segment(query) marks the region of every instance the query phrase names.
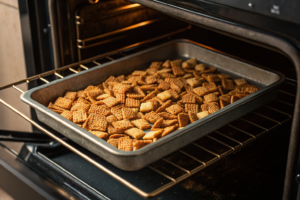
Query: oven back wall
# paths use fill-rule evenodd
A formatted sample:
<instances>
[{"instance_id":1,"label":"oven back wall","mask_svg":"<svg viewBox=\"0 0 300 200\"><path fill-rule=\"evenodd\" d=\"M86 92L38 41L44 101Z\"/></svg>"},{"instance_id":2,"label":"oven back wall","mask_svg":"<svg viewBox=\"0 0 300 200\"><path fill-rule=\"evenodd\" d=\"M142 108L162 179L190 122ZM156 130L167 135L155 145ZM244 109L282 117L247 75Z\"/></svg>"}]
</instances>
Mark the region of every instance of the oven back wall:
<instances>
[{"instance_id":1,"label":"oven back wall","mask_svg":"<svg viewBox=\"0 0 300 200\"><path fill-rule=\"evenodd\" d=\"M22 38L21 31L20 18L17 0L0 0L0 28L1 26L0 32L0 85L4 85L17 80L26 78L26 72L24 55ZM32 130L31 125L9 109L1 104L0 107L0 130L7 130L22 131L31 132ZM30 111L29 107L20 101L20 92L12 89L7 89L0 92L0 98L6 101L19 110L28 116L30 116ZM23 91L27 91L27 85L21 85L20 87Z\"/></svg>"}]
</instances>

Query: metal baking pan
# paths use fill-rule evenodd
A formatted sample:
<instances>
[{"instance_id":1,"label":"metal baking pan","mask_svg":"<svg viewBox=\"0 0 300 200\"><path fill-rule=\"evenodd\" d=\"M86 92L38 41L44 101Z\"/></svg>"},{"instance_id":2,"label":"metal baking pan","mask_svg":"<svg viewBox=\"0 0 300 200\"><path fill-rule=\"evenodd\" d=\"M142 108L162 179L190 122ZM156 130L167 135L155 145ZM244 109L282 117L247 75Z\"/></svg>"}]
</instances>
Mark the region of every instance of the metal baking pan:
<instances>
[{"instance_id":1,"label":"metal baking pan","mask_svg":"<svg viewBox=\"0 0 300 200\"><path fill-rule=\"evenodd\" d=\"M39 120L85 148L121 169L131 171L138 170L159 159L206 135L268 102L276 97L276 88L284 81L285 77L280 73L259 68L245 62L229 56L222 53L189 40L174 40L113 61L80 73L72 75L32 89L21 95L21 99L35 109ZM74 91L81 90L90 85L97 85L104 81L111 75L118 76L123 74L126 75L138 69L147 68L152 61L163 61L167 59L188 59L194 57L201 63L205 63L218 68L219 72L225 73L230 75L234 78L244 78L251 84L259 87L260 90L204 118L170 134L154 143L148 145L136 151L128 152L122 151L112 146L105 141L97 137L56 113L47 108L50 101L54 102L58 97L63 96L66 91Z\"/></svg>"}]
</instances>

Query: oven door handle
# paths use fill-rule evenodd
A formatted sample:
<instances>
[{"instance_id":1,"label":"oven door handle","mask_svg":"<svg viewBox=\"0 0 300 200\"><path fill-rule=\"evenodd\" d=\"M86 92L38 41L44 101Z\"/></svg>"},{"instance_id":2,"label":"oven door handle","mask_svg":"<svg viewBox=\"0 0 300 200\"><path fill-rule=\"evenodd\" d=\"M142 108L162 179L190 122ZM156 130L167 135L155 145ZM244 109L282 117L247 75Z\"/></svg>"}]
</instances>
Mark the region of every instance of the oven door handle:
<instances>
[{"instance_id":1,"label":"oven door handle","mask_svg":"<svg viewBox=\"0 0 300 200\"><path fill-rule=\"evenodd\" d=\"M14 131L0 130L0 141L20 142L37 143L48 143L54 141L54 140L45 134L37 133L20 132Z\"/></svg>"}]
</instances>

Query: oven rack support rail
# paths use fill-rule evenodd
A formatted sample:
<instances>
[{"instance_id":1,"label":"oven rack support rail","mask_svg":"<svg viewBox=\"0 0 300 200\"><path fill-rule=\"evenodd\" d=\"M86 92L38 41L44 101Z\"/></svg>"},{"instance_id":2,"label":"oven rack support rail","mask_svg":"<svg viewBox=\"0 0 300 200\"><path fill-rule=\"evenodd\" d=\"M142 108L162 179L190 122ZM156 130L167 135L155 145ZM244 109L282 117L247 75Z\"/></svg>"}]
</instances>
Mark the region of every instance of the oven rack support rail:
<instances>
[{"instance_id":1,"label":"oven rack support rail","mask_svg":"<svg viewBox=\"0 0 300 200\"><path fill-rule=\"evenodd\" d=\"M261 112L256 111L249 113L273 123L271 126L266 127L263 125L243 117L240 120L262 130L258 133L254 134L235 126L233 122L227 125L229 127L236 130L241 134L248 136L248 139L241 141L220 130L220 129L204 137L209 139L229 149L221 153L216 152L195 142L190 144L204 151L213 156L212 159L205 161L201 160L193 155L183 150L176 151L181 154L190 158L199 163L199 166L191 170L186 169L178 164L173 162L166 158L160 159L163 161L184 172L184 174L176 178L172 177L150 165L147 167L149 168L162 176L170 180L170 182L158 188L151 192L146 192L134 185L124 178L115 173L111 170L105 167L95 160L74 147L67 142L57 136L53 133L36 122L0 98L0 103L4 105L19 115L34 126L67 148L92 164L143 197L148 198L153 197L159 194L191 176L228 155L235 152L250 142L273 129L281 125L292 118L292 113L288 113L273 106L267 105L261 106L280 115L281 115L280 120L276 119L269 115L262 114ZM65 78L58 72L68 70L74 73L80 73L81 69L86 70L91 69L84 63L92 63L98 65L102 65L95 60L102 58L105 58L111 61L113 60L112 55L118 54L122 56L126 56L125 50L131 49L133 47L139 47L143 44L151 42L152 41L146 41L148 42L136 44L102 55L80 62L76 63L54 70L40 74L0 87L0 91L9 88L13 88L21 93L25 92L16 86L23 83L28 83L35 80L40 80L46 84L51 82L44 77L51 75L54 75L58 78ZM293 103L284 101L280 99L276 99L275 102L292 108L292 110L295 108ZM280 90L278 92L291 97L295 97L297 95ZM298 86L294 83L286 80L285 84L288 84L294 87ZM220 138L233 142L236 145L229 144ZM283 119L282 116L286 116Z\"/></svg>"}]
</instances>

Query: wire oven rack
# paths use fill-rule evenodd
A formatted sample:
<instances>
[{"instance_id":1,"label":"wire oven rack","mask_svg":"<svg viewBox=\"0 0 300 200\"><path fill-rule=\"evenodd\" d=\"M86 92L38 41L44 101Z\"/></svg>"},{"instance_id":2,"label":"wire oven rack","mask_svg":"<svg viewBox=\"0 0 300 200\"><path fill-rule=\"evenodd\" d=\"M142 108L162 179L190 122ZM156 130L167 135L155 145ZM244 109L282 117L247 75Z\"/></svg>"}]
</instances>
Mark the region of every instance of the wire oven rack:
<instances>
[{"instance_id":1,"label":"wire oven rack","mask_svg":"<svg viewBox=\"0 0 300 200\"><path fill-rule=\"evenodd\" d=\"M281 125L292 118L294 107L296 88L296 80L288 79L278 91L278 95L277 99L269 103L233 122L227 125L174 153L148 166L149 169L169 180L169 182L157 188L151 192L146 192L123 177L114 172L86 154L76 148L36 122L0 98L1 103L19 115L46 134L54 139L73 152L77 154L98 168L137 193L143 197L148 198L155 196L173 186L221 159L230 154L235 152L250 142L273 129ZM81 70L89 70L91 67L101 65L101 61L109 62L113 60L127 55L141 49L145 45L163 38L171 36L169 34L157 38L128 46L121 49L91 58L81 62L76 63L54 70L50 71L8 84L0 87L0 91L9 88L13 88L22 93L24 93L17 85L31 82L38 79L46 84L50 82L48 79L54 75L58 78L64 79L63 75L66 70L73 73L80 73ZM199 164L191 169L190 169L175 161L171 156L178 154L194 161ZM164 167L158 166L158 162L164 163L168 165L171 165L181 171L181 175L176 177L164 170ZM209 156L201 158L202 154L194 154L193 148L200 150ZM186 29L177 31L178 33ZM288 91L286 88L290 88Z\"/></svg>"}]
</instances>

